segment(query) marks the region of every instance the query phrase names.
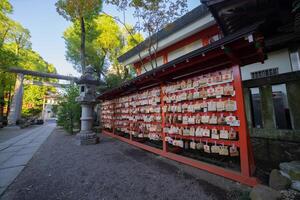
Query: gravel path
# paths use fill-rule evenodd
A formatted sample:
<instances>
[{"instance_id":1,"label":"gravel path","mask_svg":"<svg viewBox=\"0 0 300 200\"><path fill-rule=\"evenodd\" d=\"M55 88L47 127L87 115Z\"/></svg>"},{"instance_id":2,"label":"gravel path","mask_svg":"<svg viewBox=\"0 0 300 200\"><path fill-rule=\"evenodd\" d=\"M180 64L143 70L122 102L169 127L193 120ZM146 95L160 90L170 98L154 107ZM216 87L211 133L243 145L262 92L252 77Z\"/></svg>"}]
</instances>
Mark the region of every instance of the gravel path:
<instances>
[{"instance_id":1,"label":"gravel path","mask_svg":"<svg viewBox=\"0 0 300 200\"><path fill-rule=\"evenodd\" d=\"M173 165L160 158L160 157L133 147L127 144L111 138L102 136L100 144L89 146L76 146L74 136L67 136L61 129L57 129L47 140L36 153L28 165L4 194L1 199L16 200L31 199L29 200L38 199L44 200L49 199L61 199L65 200L72 199L131 199L173 199L190 199L204 200L215 199L225 199L226 195L225 191L206 182L195 178L192 176L182 172L178 166Z\"/></svg>"}]
</instances>

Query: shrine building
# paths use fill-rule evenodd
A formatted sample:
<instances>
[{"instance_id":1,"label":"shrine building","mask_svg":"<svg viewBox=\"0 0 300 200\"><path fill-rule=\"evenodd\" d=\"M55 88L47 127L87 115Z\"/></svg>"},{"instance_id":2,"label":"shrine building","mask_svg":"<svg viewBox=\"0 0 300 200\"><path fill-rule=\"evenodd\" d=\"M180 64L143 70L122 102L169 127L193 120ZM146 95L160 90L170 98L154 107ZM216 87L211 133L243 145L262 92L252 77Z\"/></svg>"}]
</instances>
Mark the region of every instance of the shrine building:
<instances>
[{"instance_id":1,"label":"shrine building","mask_svg":"<svg viewBox=\"0 0 300 200\"><path fill-rule=\"evenodd\" d=\"M135 78L101 94L98 99L102 101L101 120L104 133L136 146L163 156L252 186L259 182L256 169L267 171L277 167L280 162L296 160L300 160L300 111L299 107L300 95L297 91L300 87L299 24L293 12L292 0L283 1L277 0L270 1L260 0L243 1L235 0L201 0L202 4L186 14L124 54L117 59L125 66L131 65L137 74Z\"/></svg>"}]
</instances>

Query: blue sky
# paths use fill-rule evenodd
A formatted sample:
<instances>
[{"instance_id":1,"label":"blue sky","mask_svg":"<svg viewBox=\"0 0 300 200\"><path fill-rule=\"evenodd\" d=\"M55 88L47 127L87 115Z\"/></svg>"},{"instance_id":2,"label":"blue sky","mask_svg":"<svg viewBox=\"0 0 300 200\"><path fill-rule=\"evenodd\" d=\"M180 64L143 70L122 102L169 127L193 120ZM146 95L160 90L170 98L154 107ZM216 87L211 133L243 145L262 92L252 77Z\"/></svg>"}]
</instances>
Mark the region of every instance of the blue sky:
<instances>
[{"instance_id":1,"label":"blue sky","mask_svg":"<svg viewBox=\"0 0 300 200\"><path fill-rule=\"evenodd\" d=\"M14 8L14 12L11 16L13 19L19 22L26 28L30 30L31 36L31 40L33 49L39 53L47 62L54 64L59 74L78 76L80 75L73 69L72 64L65 60L65 46L64 41L62 37L63 31L71 24L68 22L56 12L55 5L56 0L10 0L10 1ZM115 7L108 5L104 5L103 10L108 13L114 16L118 16L122 17L124 13L119 13ZM200 4L200 0L188 0L189 10L193 9ZM132 24L136 23L132 15L132 12L128 11L126 13L126 22Z\"/></svg>"}]
</instances>

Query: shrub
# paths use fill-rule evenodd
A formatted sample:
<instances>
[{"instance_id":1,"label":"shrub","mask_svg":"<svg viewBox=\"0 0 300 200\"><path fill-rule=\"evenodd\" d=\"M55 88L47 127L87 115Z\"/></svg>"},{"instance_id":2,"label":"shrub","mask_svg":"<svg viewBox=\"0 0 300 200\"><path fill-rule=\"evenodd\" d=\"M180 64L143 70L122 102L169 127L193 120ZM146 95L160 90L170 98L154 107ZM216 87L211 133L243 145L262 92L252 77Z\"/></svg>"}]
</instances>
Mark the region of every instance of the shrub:
<instances>
[{"instance_id":1,"label":"shrub","mask_svg":"<svg viewBox=\"0 0 300 200\"><path fill-rule=\"evenodd\" d=\"M72 85L65 89L65 93L61 99L60 99L57 110L57 123L58 125L63 127L65 130L71 134L74 134L74 128L79 128L80 123L81 109L80 105L77 101L76 103L76 98L79 94L79 87L75 85Z\"/></svg>"}]
</instances>

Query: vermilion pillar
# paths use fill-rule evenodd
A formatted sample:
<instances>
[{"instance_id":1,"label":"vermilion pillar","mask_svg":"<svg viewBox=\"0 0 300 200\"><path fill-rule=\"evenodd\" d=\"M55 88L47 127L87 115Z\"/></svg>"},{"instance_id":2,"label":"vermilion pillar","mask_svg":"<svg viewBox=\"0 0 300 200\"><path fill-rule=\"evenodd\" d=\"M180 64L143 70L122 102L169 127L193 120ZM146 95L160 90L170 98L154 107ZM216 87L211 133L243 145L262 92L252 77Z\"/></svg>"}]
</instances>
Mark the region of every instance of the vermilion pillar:
<instances>
[{"instance_id":1,"label":"vermilion pillar","mask_svg":"<svg viewBox=\"0 0 300 200\"><path fill-rule=\"evenodd\" d=\"M250 150L250 139L248 131L245 108L243 92L242 81L240 67L239 65L235 65L231 68L233 69L234 85L237 104L237 117L239 118L240 122L239 132L240 152L241 173L243 176L250 177L252 174L252 170L254 165L254 161L252 153Z\"/></svg>"}]
</instances>

